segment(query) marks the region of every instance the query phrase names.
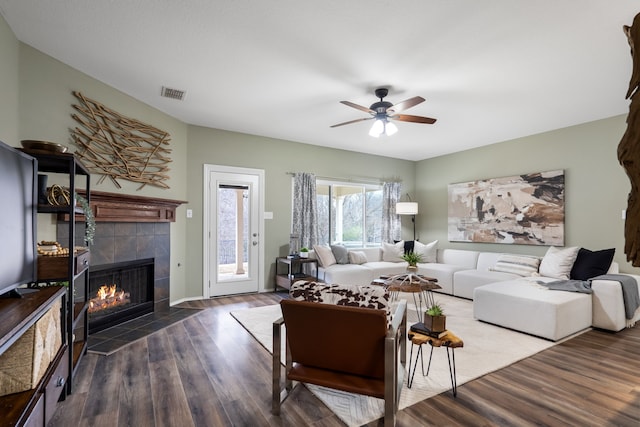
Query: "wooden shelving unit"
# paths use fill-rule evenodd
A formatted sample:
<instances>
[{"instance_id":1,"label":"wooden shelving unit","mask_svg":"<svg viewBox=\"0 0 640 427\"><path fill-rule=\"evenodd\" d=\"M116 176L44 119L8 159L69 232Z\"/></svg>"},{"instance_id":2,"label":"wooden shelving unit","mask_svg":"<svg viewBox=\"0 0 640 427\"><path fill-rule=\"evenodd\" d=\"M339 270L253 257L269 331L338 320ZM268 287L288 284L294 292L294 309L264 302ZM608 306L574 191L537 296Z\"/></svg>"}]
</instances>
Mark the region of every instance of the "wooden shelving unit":
<instances>
[{"instance_id":1,"label":"wooden shelving unit","mask_svg":"<svg viewBox=\"0 0 640 427\"><path fill-rule=\"evenodd\" d=\"M63 393L68 376L66 332L64 327L67 318L66 314L65 291L64 287L54 286L41 289L25 294L23 298L6 298L0 299L0 356L6 351L31 327L50 309L57 300L62 299L61 320L61 326L62 344L39 383L32 389L6 395L0 397L0 424L9 426L28 425L45 425L55 411L55 404Z\"/></svg>"},{"instance_id":2,"label":"wooden shelving unit","mask_svg":"<svg viewBox=\"0 0 640 427\"><path fill-rule=\"evenodd\" d=\"M38 282L68 282L68 289L66 331L69 348L67 360L69 376L67 383L67 393L72 393L74 375L80 361L87 350L88 328L88 297L90 253L87 249L74 254L74 247L83 246L80 239L84 236L76 236L76 215L83 213L76 203L72 203L68 206L38 205L38 212L42 214L51 214L67 218L68 232L66 242L59 242L70 249L71 256L58 257L38 256ZM43 152L24 151L38 159L38 173L66 175L68 180L67 187L72 198L77 191L90 201L90 171L72 154L54 154ZM76 180L80 177L84 177L84 186L78 188Z\"/></svg>"}]
</instances>

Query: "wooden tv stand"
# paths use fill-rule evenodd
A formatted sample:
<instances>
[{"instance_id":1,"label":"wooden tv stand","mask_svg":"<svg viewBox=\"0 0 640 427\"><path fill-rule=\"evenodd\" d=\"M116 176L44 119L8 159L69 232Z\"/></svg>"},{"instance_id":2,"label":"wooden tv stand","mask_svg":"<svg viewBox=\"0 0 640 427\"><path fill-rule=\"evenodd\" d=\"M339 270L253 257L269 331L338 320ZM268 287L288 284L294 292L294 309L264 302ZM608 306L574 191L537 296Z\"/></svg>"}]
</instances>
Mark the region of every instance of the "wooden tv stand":
<instances>
[{"instance_id":1,"label":"wooden tv stand","mask_svg":"<svg viewBox=\"0 0 640 427\"><path fill-rule=\"evenodd\" d=\"M1 425L6 426L41 426L46 425L53 415L55 411L56 404L60 398L66 396L65 389L66 382L69 377L68 358L65 329L66 288L59 286L39 288L37 291L26 294L21 298L0 298L0 356L4 353L32 326L50 309L57 300L62 299L61 322L61 328L62 344L39 383L32 389L3 396L0 396L0 414L2 414Z\"/></svg>"}]
</instances>

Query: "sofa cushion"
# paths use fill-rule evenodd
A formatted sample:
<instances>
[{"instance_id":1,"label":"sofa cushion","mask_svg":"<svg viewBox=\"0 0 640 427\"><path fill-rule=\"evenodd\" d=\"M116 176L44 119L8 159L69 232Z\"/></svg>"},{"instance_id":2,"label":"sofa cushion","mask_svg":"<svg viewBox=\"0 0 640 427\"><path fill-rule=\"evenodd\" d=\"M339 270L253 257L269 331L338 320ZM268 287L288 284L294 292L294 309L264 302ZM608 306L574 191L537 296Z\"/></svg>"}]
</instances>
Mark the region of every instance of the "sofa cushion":
<instances>
[{"instance_id":1,"label":"sofa cushion","mask_svg":"<svg viewBox=\"0 0 640 427\"><path fill-rule=\"evenodd\" d=\"M453 249L437 249L437 262L439 263L450 264L462 267L465 269L476 269L479 255L480 253L476 251Z\"/></svg>"},{"instance_id":2,"label":"sofa cushion","mask_svg":"<svg viewBox=\"0 0 640 427\"><path fill-rule=\"evenodd\" d=\"M371 283L376 277L371 269L366 267L366 263L361 265L353 264L334 264L329 267L323 267L319 268L319 278L327 283L351 285L366 285Z\"/></svg>"},{"instance_id":3,"label":"sofa cushion","mask_svg":"<svg viewBox=\"0 0 640 427\"><path fill-rule=\"evenodd\" d=\"M325 267L325 268L337 263L336 259L330 247L323 245L314 245L313 249L316 254L320 266Z\"/></svg>"},{"instance_id":4,"label":"sofa cushion","mask_svg":"<svg viewBox=\"0 0 640 427\"><path fill-rule=\"evenodd\" d=\"M406 262L395 262L377 261L372 262L368 262L362 265L371 270L374 279L378 278L382 275L392 275L405 274L408 263Z\"/></svg>"},{"instance_id":5,"label":"sofa cushion","mask_svg":"<svg viewBox=\"0 0 640 427\"><path fill-rule=\"evenodd\" d=\"M514 280L493 283L478 287L474 291L473 313L476 319L545 338L555 341L590 327L592 323L592 299L590 294L550 290L534 282L532 278L521 278ZM535 278L535 280L554 281L550 278Z\"/></svg>"},{"instance_id":6,"label":"sofa cushion","mask_svg":"<svg viewBox=\"0 0 640 427\"><path fill-rule=\"evenodd\" d=\"M573 266L570 273L570 278L576 280L586 280L607 273L612 263L615 252L615 248L596 251L592 251L584 248L580 248Z\"/></svg>"},{"instance_id":7,"label":"sofa cushion","mask_svg":"<svg viewBox=\"0 0 640 427\"><path fill-rule=\"evenodd\" d=\"M390 262L398 262L402 261L402 257L404 253L404 241L401 241L395 244L383 242L382 245L382 260Z\"/></svg>"},{"instance_id":8,"label":"sofa cushion","mask_svg":"<svg viewBox=\"0 0 640 427\"><path fill-rule=\"evenodd\" d=\"M569 279L571 270L576 259L579 249L578 247L571 247L563 249L559 249L551 246L547 251L540 264L539 272L541 276L567 280Z\"/></svg>"},{"instance_id":9,"label":"sofa cushion","mask_svg":"<svg viewBox=\"0 0 640 427\"><path fill-rule=\"evenodd\" d=\"M475 288L491 283L516 279L520 277L519 275L511 273L485 270L464 270L454 272L453 277L454 286L453 291L453 295L459 297L470 299L473 299L473 295Z\"/></svg>"},{"instance_id":10,"label":"sofa cushion","mask_svg":"<svg viewBox=\"0 0 640 427\"><path fill-rule=\"evenodd\" d=\"M441 286L441 289L435 289L434 291L450 294L454 294L454 273L457 271L467 270L469 268L458 265L435 263L418 263L418 273L424 276L437 279L437 283Z\"/></svg>"},{"instance_id":11,"label":"sofa cushion","mask_svg":"<svg viewBox=\"0 0 640 427\"><path fill-rule=\"evenodd\" d=\"M336 263L341 264L348 264L349 262L348 250L347 249L344 245L331 245L331 250L336 260Z\"/></svg>"},{"instance_id":12,"label":"sofa cushion","mask_svg":"<svg viewBox=\"0 0 640 427\"><path fill-rule=\"evenodd\" d=\"M536 257L519 255L506 254L502 254L491 269L491 271L515 274L521 276L531 276L538 273L539 263L540 265L540 259Z\"/></svg>"},{"instance_id":13,"label":"sofa cushion","mask_svg":"<svg viewBox=\"0 0 640 427\"><path fill-rule=\"evenodd\" d=\"M366 254L362 251L349 251L348 253L349 259L349 263L354 264L359 264L357 265L363 264L367 262L367 258Z\"/></svg>"},{"instance_id":14,"label":"sofa cushion","mask_svg":"<svg viewBox=\"0 0 640 427\"><path fill-rule=\"evenodd\" d=\"M428 263L436 262L437 246L438 240L433 241L427 244L424 244L418 241L414 241L414 247L413 252L419 254L421 257L421 262Z\"/></svg>"}]
</instances>

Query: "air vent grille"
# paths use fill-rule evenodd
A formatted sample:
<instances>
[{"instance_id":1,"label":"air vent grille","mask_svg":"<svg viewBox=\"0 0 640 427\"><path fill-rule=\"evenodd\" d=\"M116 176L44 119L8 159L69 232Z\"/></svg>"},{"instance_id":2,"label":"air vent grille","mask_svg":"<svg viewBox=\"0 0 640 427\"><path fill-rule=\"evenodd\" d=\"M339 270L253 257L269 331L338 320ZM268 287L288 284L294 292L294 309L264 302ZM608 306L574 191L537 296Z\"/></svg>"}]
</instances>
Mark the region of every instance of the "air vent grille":
<instances>
[{"instance_id":1,"label":"air vent grille","mask_svg":"<svg viewBox=\"0 0 640 427\"><path fill-rule=\"evenodd\" d=\"M181 90L165 87L163 85L161 92L161 96L165 97L182 101L184 99L186 92Z\"/></svg>"}]
</instances>

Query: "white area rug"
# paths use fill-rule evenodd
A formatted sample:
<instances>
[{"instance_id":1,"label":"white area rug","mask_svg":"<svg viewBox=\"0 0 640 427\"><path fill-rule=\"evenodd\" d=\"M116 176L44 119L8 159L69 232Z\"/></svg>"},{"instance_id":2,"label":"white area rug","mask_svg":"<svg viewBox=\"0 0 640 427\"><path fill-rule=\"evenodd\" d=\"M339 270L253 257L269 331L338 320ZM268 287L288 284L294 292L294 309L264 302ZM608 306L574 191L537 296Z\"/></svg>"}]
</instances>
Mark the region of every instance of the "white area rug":
<instances>
[{"instance_id":1,"label":"white area rug","mask_svg":"<svg viewBox=\"0 0 640 427\"><path fill-rule=\"evenodd\" d=\"M457 381L458 387L464 383L528 357L556 344L549 341L477 321L473 317L471 301L439 294L434 298L442 305L447 316L447 328L464 341L464 347L455 350ZM328 406L341 419L349 426L359 426L382 417L384 413L384 400L334 390L316 386L308 385L309 390ZM401 409L451 389L451 383L447 361L446 349L435 347L429 377L423 377L419 362L412 386L407 388L406 377L401 395L400 405ZM268 351L272 353L272 323L281 316L279 304L231 312L232 316L260 342ZM408 299L408 325L416 322L417 316L412 300ZM426 370L430 348L426 345L423 350ZM409 363L411 343L407 344L407 368ZM414 347L413 356L415 360L418 347ZM281 353L284 358L284 345ZM464 393L463 389L457 393Z\"/></svg>"}]
</instances>

